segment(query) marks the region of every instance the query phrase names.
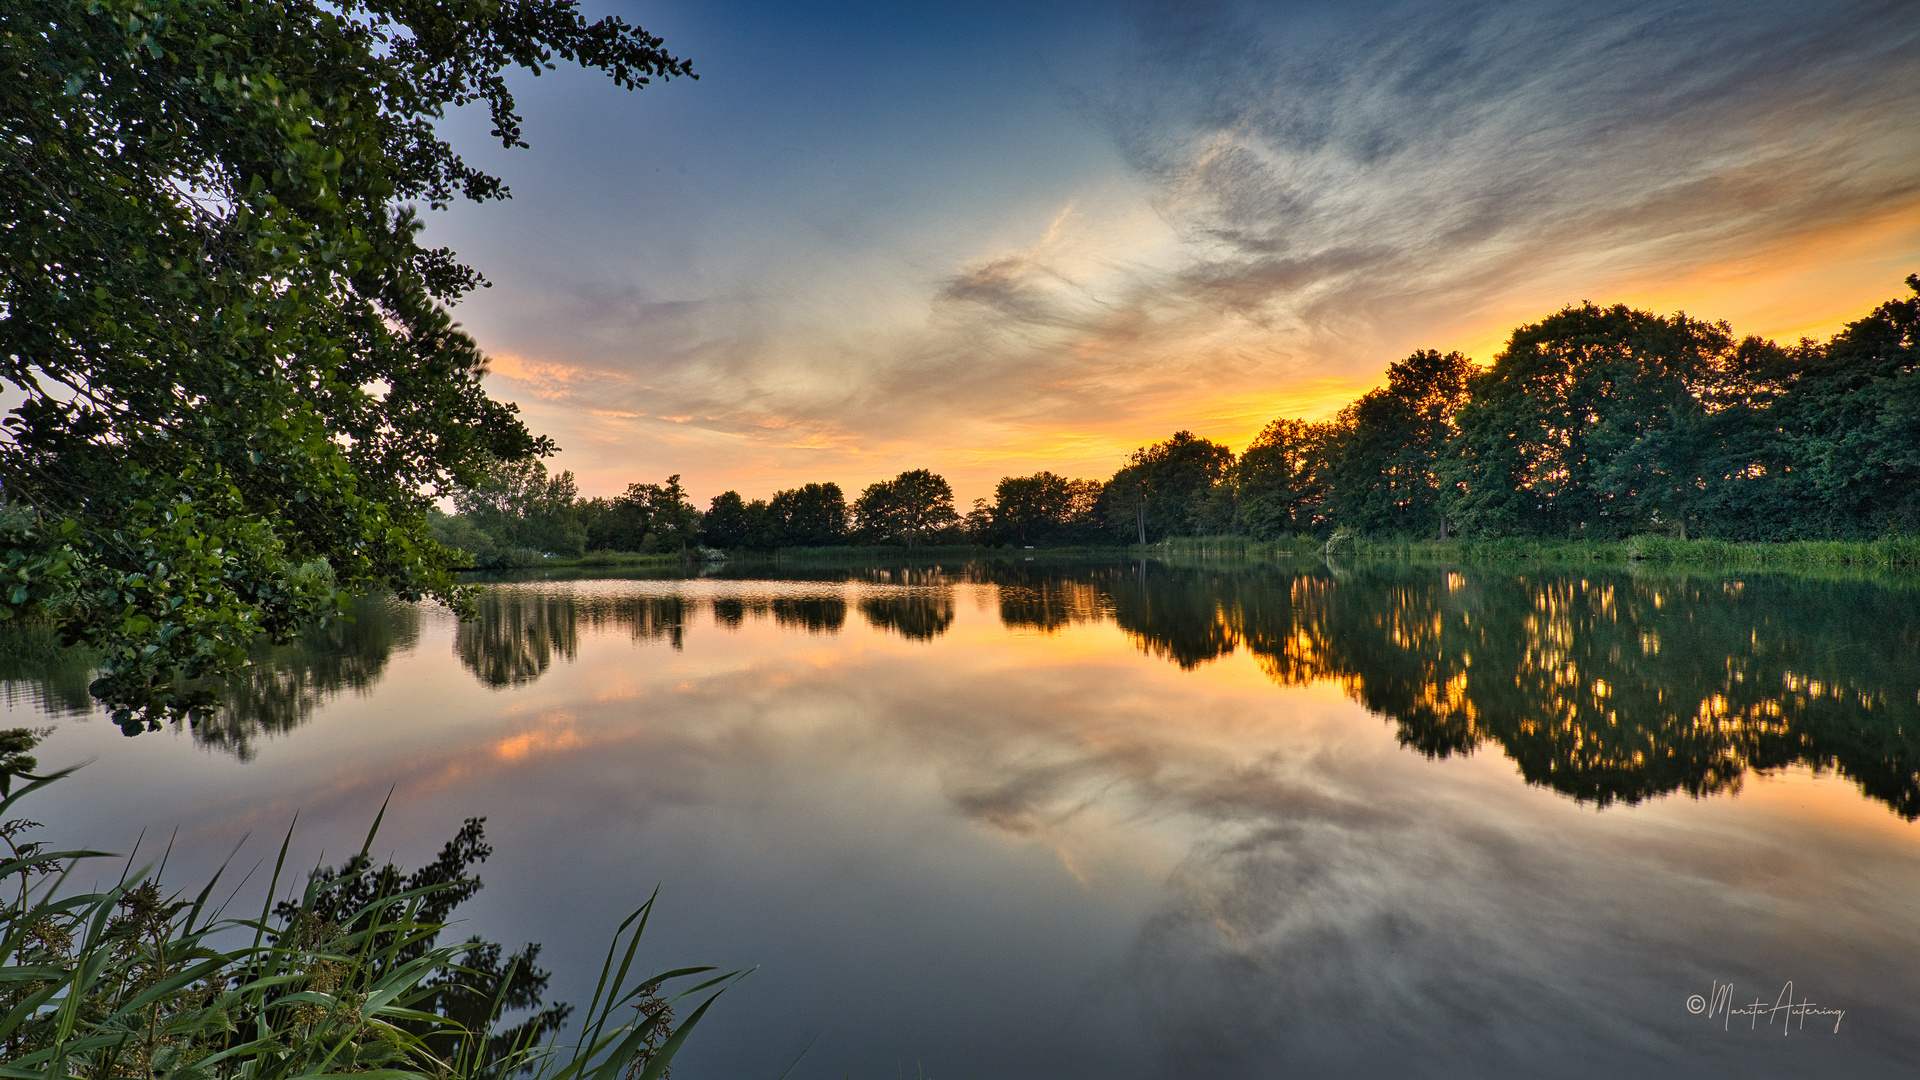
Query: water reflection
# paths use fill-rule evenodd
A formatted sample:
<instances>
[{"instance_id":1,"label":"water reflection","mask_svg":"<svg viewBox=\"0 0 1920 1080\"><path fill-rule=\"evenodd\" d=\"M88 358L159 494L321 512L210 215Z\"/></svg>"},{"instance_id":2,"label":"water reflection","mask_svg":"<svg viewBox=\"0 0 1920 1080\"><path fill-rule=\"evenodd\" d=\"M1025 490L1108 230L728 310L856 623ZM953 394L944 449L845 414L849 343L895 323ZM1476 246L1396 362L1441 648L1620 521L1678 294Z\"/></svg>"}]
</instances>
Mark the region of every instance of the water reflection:
<instances>
[{"instance_id":1,"label":"water reflection","mask_svg":"<svg viewBox=\"0 0 1920 1080\"><path fill-rule=\"evenodd\" d=\"M1374 567L1346 574L1167 571L1147 574L1137 589L1111 589L1114 618L1144 650L1190 667L1244 646L1279 685L1338 679L1349 696L1397 723L1400 743L1435 758L1498 744L1529 781L1602 806L1681 790L1698 796L1737 789L1745 772L1798 764L1836 769L1910 821L1920 814L1920 620L1912 591L1865 582L1492 573Z\"/></svg>"},{"instance_id":2,"label":"water reflection","mask_svg":"<svg viewBox=\"0 0 1920 1080\"><path fill-rule=\"evenodd\" d=\"M420 617L416 606L372 597L356 604L350 620L335 620L323 627L308 630L295 644L257 649L251 665L222 686L222 705L210 716L195 719L190 725L195 743L229 752L243 760L253 759L259 738L287 732L307 722L322 704L345 691L367 694L384 675L394 652L413 648L420 634Z\"/></svg>"},{"instance_id":3,"label":"water reflection","mask_svg":"<svg viewBox=\"0 0 1920 1080\"><path fill-rule=\"evenodd\" d=\"M837 634L843 627L847 618L847 602L839 597L783 597L771 601L770 608L775 622L784 627L801 630L813 634Z\"/></svg>"},{"instance_id":4,"label":"water reflection","mask_svg":"<svg viewBox=\"0 0 1920 1080\"><path fill-rule=\"evenodd\" d=\"M946 632L955 620L955 606L951 590L928 591L916 590L903 593L890 593L863 597L859 602L859 609L870 625L876 629L894 632L909 640L929 641Z\"/></svg>"},{"instance_id":5,"label":"water reflection","mask_svg":"<svg viewBox=\"0 0 1920 1080\"><path fill-rule=\"evenodd\" d=\"M356 604L348 617L310 629L295 644L256 647L249 666L219 686L220 703L211 713L191 718L188 725L195 743L251 760L261 737L286 732L308 721L324 702L346 691L368 693L384 674L395 651L411 648L419 637L419 613L415 606L371 597ZM30 700L45 717L89 717L95 710L88 688L94 676L95 655L85 650L61 647L54 632L44 626L13 627L0 637L0 689L9 708Z\"/></svg>"},{"instance_id":6,"label":"water reflection","mask_svg":"<svg viewBox=\"0 0 1920 1080\"><path fill-rule=\"evenodd\" d=\"M679 650L704 613L722 631L769 619L780 628L815 635L842 634L853 607L871 629L917 643L933 642L955 626L957 588L985 588L1005 629L1046 634L1095 623L1114 623L1143 652L1189 670L1245 648L1279 686L1336 681L1348 696L1396 724L1399 743L1433 759L1499 747L1528 781L1601 806L1682 791L1698 796L1737 790L1748 772L1799 764L1838 771L1909 821L1920 816L1920 612L1911 583L1428 569L1377 565L1336 572L1328 567L986 564L977 566L823 570L804 582L510 583L484 591L476 620L458 625L453 649L463 667L487 688L525 687L578 655L583 634L614 631ZM355 616L282 648L261 651L253 668L227 686L221 709L192 725L195 741L248 759L258 738L302 725L322 701L346 690L365 692L383 675L391 654L417 641L420 613L409 605L369 600ZM0 644L0 677L10 704L29 699L49 716L86 715L90 662L40 630L16 627Z\"/></svg>"},{"instance_id":7,"label":"water reflection","mask_svg":"<svg viewBox=\"0 0 1920 1080\"><path fill-rule=\"evenodd\" d=\"M41 714L51 717L86 716L94 709L88 687L93 679L94 657L85 651L61 647L56 634L46 626L14 624L0 627L0 690L9 709L31 702Z\"/></svg>"},{"instance_id":8,"label":"water reflection","mask_svg":"<svg viewBox=\"0 0 1920 1080\"><path fill-rule=\"evenodd\" d=\"M589 593L504 584L484 591L478 604L477 619L460 623L455 638L455 651L463 666L485 686L504 688L525 685L543 676L557 659L571 661L577 656L582 626L591 630L620 629L638 641L666 641L676 649L682 648L691 604L680 596Z\"/></svg>"}]
</instances>

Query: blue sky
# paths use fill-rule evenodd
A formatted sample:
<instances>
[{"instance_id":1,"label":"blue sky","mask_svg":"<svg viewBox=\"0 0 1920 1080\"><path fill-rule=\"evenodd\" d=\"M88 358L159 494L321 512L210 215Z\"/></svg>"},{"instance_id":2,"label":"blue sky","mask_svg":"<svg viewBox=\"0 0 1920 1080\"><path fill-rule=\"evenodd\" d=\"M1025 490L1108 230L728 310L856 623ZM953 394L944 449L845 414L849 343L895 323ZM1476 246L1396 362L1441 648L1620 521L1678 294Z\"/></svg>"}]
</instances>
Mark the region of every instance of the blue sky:
<instances>
[{"instance_id":1,"label":"blue sky","mask_svg":"<svg viewBox=\"0 0 1920 1080\"><path fill-rule=\"evenodd\" d=\"M1731 320L1735 330L1784 337L1825 332L1900 291L1920 248L1920 4L1857 4L761 4L644 2L591 4L660 33L702 76L629 94L576 70L517 80L531 151L491 148L482 117L451 116L444 129L463 151L508 179L514 200L431 215L428 239L450 244L495 282L457 312L494 358L493 393L516 402L592 494L682 473L700 501L729 487L754 497L815 479L853 489L908 468L929 467L952 478L964 504L1002 476L1039 470L1104 477L1135 447L1184 427L1239 447L1273 416L1328 416L1415 347L1460 348L1488 360L1513 326L1586 299Z\"/></svg>"}]
</instances>

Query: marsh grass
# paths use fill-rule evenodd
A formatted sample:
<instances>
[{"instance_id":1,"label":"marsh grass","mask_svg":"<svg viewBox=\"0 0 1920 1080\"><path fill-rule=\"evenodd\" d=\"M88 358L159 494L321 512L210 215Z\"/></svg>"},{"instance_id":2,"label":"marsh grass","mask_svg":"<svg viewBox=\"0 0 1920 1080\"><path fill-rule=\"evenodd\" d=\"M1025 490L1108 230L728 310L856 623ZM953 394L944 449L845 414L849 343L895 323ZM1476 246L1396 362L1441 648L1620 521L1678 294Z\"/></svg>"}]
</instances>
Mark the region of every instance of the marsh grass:
<instances>
[{"instance_id":1,"label":"marsh grass","mask_svg":"<svg viewBox=\"0 0 1920 1080\"><path fill-rule=\"evenodd\" d=\"M1708 539L1681 540L1657 535L1635 536L1622 541L1549 540L1515 537L1486 540L1455 539L1446 541L1370 539L1339 530L1326 539L1305 535L1256 542L1239 536L1207 536L1170 539L1144 549L1158 556L1184 561L1215 558L1380 559L1453 564L1461 563L1637 566L1740 570L1901 572L1920 568L1920 537L1890 536L1870 541L1804 541L1773 543L1739 543Z\"/></svg>"},{"instance_id":2,"label":"marsh grass","mask_svg":"<svg viewBox=\"0 0 1920 1080\"><path fill-rule=\"evenodd\" d=\"M87 850L50 851L28 838L36 823L14 816L17 803L73 771L30 777L31 758L9 759L24 785L0 798L0 888L0 1077L39 1080L270 1080L351 1075L376 1080L474 1080L526 1074L544 1080L658 1080L721 990L740 975L697 966L641 976L634 963L655 900L649 898L616 931L591 1002L571 1043L559 1040L566 1007L553 1007L507 1029L499 1027L505 1013L537 1004L547 976L531 967L534 947L504 961L484 942L439 945L446 911L478 887L477 879L421 871L404 878L390 866L375 870L367 857L379 818L360 854L338 872L311 874L298 900L274 901L284 876L291 832L281 845L266 899L256 916L230 917L217 897L221 874L192 896L165 891L157 871L127 869L110 889L69 891L75 866L106 854ZM691 996L702 996L683 1022L673 1026L673 1007Z\"/></svg>"},{"instance_id":3,"label":"marsh grass","mask_svg":"<svg viewBox=\"0 0 1920 1080\"><path fill-rule=\"evenodd\" d=\"M1622 541L1554 541L1518 538L1493 540L1383 541L1354 538L1345 543L1337 554L1366 557L1487 562L1604 563L1791 570L1841 568L1880 570L1900 570L1920 567L1920 537L1891 536L1869 541L1801 541L1777 543L1742 543L1708 539L1681 540L1657 535L1642 535Z\"/></svg>"}]
</instances>

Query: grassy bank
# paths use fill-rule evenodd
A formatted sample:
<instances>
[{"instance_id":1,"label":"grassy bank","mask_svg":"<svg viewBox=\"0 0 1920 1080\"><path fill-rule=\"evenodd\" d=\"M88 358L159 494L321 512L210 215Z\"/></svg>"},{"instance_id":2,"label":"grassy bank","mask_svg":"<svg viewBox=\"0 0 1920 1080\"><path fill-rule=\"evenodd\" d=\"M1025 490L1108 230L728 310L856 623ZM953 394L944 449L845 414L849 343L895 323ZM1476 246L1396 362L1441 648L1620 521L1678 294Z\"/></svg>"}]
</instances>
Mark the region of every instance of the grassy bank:
<instances>
[{"instance_id":1,"label":"grassy bank","mask_svg":"<svg viewBox=\"0 0 1920 1080\"><path fill-rule=\"evenodd\" d=\"M562 556L544 557L526 568L534 568L669 567L702 560L695 556L684 556L677 552L661 554L644 554L635 552L595 551L579 556Z\"/></svg>"},{"instance_id":2,"label":"grassy bank","mask_svg":"<svg viewBox=\"0 0 1920 1080\"><path fill-rule=\"evenodd\" d=\"M1266 543L1233 536L1176 538L1149 547L1155 555L1179 559L1238 558L1299 558L1386 559L1434 563L1655 566L1796 571L1831 570L1907 571L1920 568L1920 538L1895 536L1869 541L1808 541L1777 543L1737 543L1708 539L1681 540L1659 536L1639 536L1620 541L1558 541L1527 538L1427 540L1421 541L1368 539L1337 533L1327 540L1302 535Z\"/></svg>"},{"instance_id":3,"label":"grassy bank","mask_svg":"<svg viewBox=\"0 0 1920 1080\"><path fill-rule=\"evenodd\" d=\"M1708 539L1681 540L1658 536L1641 536L1613 542L1547 541L1512 538L1490 540L1404 541L1332 540L1323 550L1332 555L1486 562L1606 563L1793 570L1836 568L1875 569L1907 569L1920 567L1920 537L1887 537L1870 541L1804 541L1780 543L1738 543Z\"/></svg>"},{"instance_id":4,"label":"grassy bank","mask_svg":"<svg viewBox=\"0 0 1920 1080\"><path fill-rule=\"evenodd\" d=\"M1230 535L1170 538L1150 545L1099 545L1031 548L972 545L791 547L769 552L731 552L724 559L729 565L774 567L784 564L843 565L1048 559L1174 558L1179 559L1266 559L1377 558L1435 562L1654 565L1707 568L1920 570L1920 537L1891 536L1869 541L1803 541L1779 543L1739 543L1708 539L1680 540L1662 536L1639 536L1620 541L1567 541L1512 537L1497 539L1399 540L1368 539L1337 532L1330 539L1301 534L1265 541ZM665 569L706 564L708 560L676 554L652 555L597 551L584 556L548 558L527 569Z\"/></svg>"}]
</instances>

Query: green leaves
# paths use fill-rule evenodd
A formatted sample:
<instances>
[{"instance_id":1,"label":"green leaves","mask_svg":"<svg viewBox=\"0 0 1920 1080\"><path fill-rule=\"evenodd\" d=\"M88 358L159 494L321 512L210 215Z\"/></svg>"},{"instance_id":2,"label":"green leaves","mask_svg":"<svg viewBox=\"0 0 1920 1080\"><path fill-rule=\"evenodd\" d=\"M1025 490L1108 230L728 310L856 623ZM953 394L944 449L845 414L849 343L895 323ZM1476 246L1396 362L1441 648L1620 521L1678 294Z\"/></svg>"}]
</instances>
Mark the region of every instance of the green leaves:
<instances>
[{"instance_id":1,"label":"green leaves","mask_svg":"<svg viewBox=\"0 0 1920 1080\"><path fill-rule=\"evenodd\" d=\"M473 822L437 863L408 875L358 859L343 870L310 877L299 902L253 919L226 919L210 902L219 875L196 895L168 894L142 871L103 891L62 895L60 867L101 852L47 852L19 839L31 822L0 822L0 839L15 856L0 859L0 884L11 897L0 904L0 1077L43 1080L139 1075L176 1080L273 1080L346 1076L395 1080L502 1080L524 1070L539 1080L613 1080L625 1070L658 1077L733 973L696 980L713 969L695 966L641 978L634 965L651 898L617 931L596 997L576 1041L562 1045L556 1037L566 1006L541 1011L544 1022L496 1031L504 1008L538 1008L547 976L531 969L532 947L501 970L469 964L480 942L438 945L449 912L479 886L464 869L483 847ZM0 815L67 772L39 778L0 800ZM671 1004L694 994L707 995L682 1024L670 1027ZM0 733L0 753L9 747L32 746L30 733ZM278 896L285 842L267 896Z\"/></svg>"},{"instance_id":2,"label":"green leaves","mask_svg":"<svg viewBox=\"0 0 1920 1080\"><path fill-rule=\"evenodd\" d=\"M434 498L477 480L490 461L521 461L551 450L480 387L485 358L442 307L480 280L445 251L420 249L411 201L505 197L499 181L469 168L431 130L448 105L486 99L509 145L518 141L518 119L500 76L507 66L538 67L553 53L603 69L624 86L691 73L653 38L614 19L588 24L571 2L466 0L429 6L383 0L323 6L303 0L29 0L0 12L0 378L26 391L0 442L0 619L48 619L107 658L96 689L124 720L193 707L178 686L236 661L257 634L283 635L336 609L342 590L452 597L455 554L431 540L426 516ZM294 571L323 564L326 580Z\"/></svg>"}]
</instances>

